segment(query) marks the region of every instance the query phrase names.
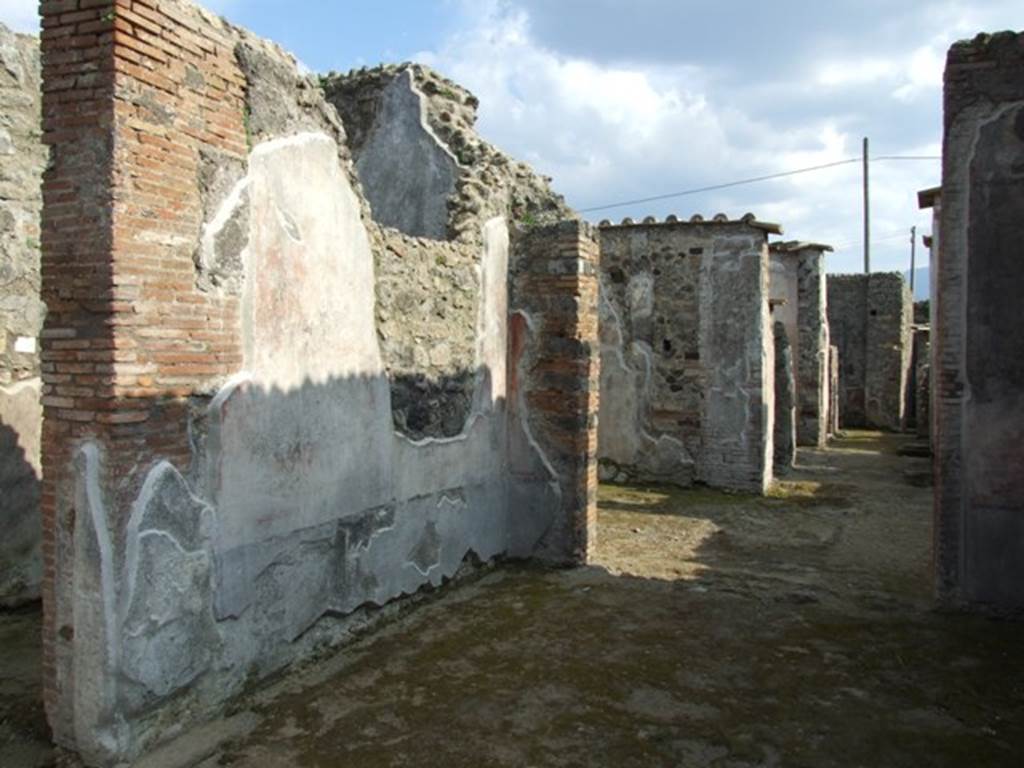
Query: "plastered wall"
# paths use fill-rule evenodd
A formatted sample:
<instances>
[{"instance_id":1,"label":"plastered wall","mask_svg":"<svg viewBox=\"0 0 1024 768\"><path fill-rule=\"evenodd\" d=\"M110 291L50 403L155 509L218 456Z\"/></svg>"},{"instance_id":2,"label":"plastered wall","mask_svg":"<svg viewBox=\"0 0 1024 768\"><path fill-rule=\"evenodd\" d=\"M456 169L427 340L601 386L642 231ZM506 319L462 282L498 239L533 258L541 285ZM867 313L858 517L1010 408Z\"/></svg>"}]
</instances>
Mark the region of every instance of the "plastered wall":
<instances>
[{"instance_id":1,"label":"plastered wall","mask_svg":"<svg viewBox=\"0 0 1024 768\"><path fill-rule=\"evenodd\" d=\"M0 606L12 607L39 598L42 569L39 506L41 470L40 461L41 403L39 338L46 309L40 300L40 184L47 153L40 139L40 76L39 41L33 37L13 33L0 23L0 500L0 595Z\"/></svg>"},{"instance_id":2,"label":"plastered wall","mask_svg":"<svg viewBox=\"0 0 1024 768\"><path fill-rule=\"evenodd\" d=\"M601 225L601 329L602 381L600 447L602 471L606 479L666 482L686 485L698 480L719 487L762 491L771 480L774 343L768 319L768 227L753 219L679 222L675 221Z\"/></svg>"},{"instance_id":3,"label":"plastered wall","mask_svg":"<svg viewBox=\"0 0 1024 768\"><path fill-rule=\"evenodd\" d=\"M1024 285L1019 246L1024 230L1024 79L1024 35L1007 32L958 43L949 50L945 75L943 171L940 222L941 239L932 315L935 404L935 546L937 590L941 598L950 603L983 604L1000 609L1019 609L1024 603L1024 363L1024 336L1020 298Z\"/></svg>"},{"instance_id":4,"label":"plastered wall","mask_svg":"<svg viewBox=\"0 0 1024 768\"><path fill-rule=\"evenodd\" d=\"M404 235L373 220L337 111L284 51L183 0L107 3L69 1L43 6L49 36L44 41L44 131L55 156L44 186L42 294L50 309L43 337L44 387L45 700L56 740L92 765L117 764L213 713L245 686L344 639L395 600L447 582L467 567L503 556L576 564L587 559L596 488L596 244L573 222L514 240L504 215L479 217L476 236L455 244ZM414 411L394 397L423 379L453 406L431 422L410 424ZM433 312L406 313L400 333L392 320L407 301L433 295ZM439 327L454 328L444 357ZM406 359L422 343L427 360Z\"/></svg>"}]
</instances>

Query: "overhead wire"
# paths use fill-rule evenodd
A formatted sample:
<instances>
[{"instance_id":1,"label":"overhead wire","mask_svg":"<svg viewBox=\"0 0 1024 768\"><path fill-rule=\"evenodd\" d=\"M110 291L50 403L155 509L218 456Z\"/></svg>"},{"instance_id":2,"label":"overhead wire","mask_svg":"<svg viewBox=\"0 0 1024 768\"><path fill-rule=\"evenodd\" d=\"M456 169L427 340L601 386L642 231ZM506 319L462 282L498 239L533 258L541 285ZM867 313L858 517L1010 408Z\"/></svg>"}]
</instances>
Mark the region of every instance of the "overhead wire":
<instances>
[{"instance_id":1,"label":"overhead wire","mask_svg":"<svg viewBox=\"0 0 1024 768\"><path fill-rule=\"evenodd\" d=\"M822 170L862 162L862 158L849 158L847 159L770 174L742 179L653 196L594 206L579 209L579 213L588 213L633 205L659 201L730 188ZM913 155L890 155L869 158L869 161L934 160L942 160L937 156Z\"/></svg>"}]
</instances>

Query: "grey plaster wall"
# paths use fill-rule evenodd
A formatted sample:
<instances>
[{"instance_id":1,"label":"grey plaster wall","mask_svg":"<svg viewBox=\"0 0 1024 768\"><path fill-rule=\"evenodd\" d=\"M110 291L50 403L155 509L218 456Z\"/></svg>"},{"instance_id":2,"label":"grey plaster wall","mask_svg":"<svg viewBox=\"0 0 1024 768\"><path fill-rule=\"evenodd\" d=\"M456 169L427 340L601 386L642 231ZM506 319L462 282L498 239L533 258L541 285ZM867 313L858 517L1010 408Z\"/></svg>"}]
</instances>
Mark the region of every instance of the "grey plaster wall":
<instances>
[{"instance_id":1,"label":"grey plaster wall","mask_svg":"<svg viewBox=\"0 0 1024 768\"><path fill-rule=\"evenodd\" d=\"M774 471L778 474L782 474L793 467L796 457L796 379L794 375L794 364L793 353L785 325L779 320L772 324L775 349L774 374L775 395L774 402Z\"/></svg>"},{"instance_id":2,"label":"grey plaster wall","mask_svg":"<svg viewBox=\"0 0 1024 768\"><path fill-rule=\"evenodd\" d=\"M931 417L930 410L931 402L930 391L931 387L930 378L930 329L918 327L914 333L914 420L916 434L920 437L930 437L931 429Z\"/></svg>"},{"instance_id":3,"label":"grey plaster wall","mask_svg":"<svg viewBox=\"0 0 1024 768\"><path fill-rule=\"evenodd\" d=\"M339 119L289 57L272 45L224 25L237 41L236 56L246 81L252 149L243 164L206 152L198 161L204 222L193 244L197 289L240 297L243 361L236 375L214 391L195 391L190 399L192 459L187 470L155 453L128 478L108 479L102 443L86 440L74 451L74 533L57 543L62 568L74 582L59 607L75 632L68 685L77 746L91 764L112 764L130 758L218 709L245 686L313 653L343 642L379 608L452 579L470 564L508 557L531 557L546 540L561 509L559 476L530 432L525 400L512 418L506 400L509 322L509 233L504 217L480 219L472 242L446 244L410 238L374 223L350 158ZM392 405L403 376L456 383L456 414L415 433L407 424L411 406ZM531 471L537 482L518 483L507 470L511 465ZM114 508L119 493L138 487L129 509ZM434 303L403 312L403 305L431 296ZM196 23L225 24L200 13Z\"/></svg>"},{"instance_id":4,"label":"grey plaster wall","mask_svg":"<svg viewBox=\"0 0 1024 768\"><path fill-rule=\"evenodd\" d=\"M336 107L344 122L352 151L357 158L362 158L365 148L377 132L386 94L394 93L398 81L407 80L420 97L418 102L402 97L406 113L400 120L415 132L417 120L428 127L431 134L458 162L455 185L447 197L447 226L444 234L430 237L444 237L462 243L480 243L479 221L498 216L529 226L554 223L576 217L562 197L551 190L549 178L540 176L526 164L515 160L481 138L475 129L479 101L467 89L422 64L407 63L354 70L342 75L331 73L321 79L327 100ZM428 155L438 150L427 141L422 148ZM428 158L419 156L409 158L421 164Z\"/></svg>"},{"instance_id":5,"label":"grey plaster wall","mask_svg":"<svg viewBox=\"0 0 1024 768\"><path fill-rule=\"evenodd\" d=\"M0 606L16 605L39 597L41 570L39 500L41 418L38 339L46 309L40 300L39 231L41 174L48 155L40 139L40 64L38 39L13 33L0 23L0 528L4 533L0 541Z\"/></svg>"},{"instance_id":6,"label":"grey plaster wall","mask_svg":"<svg viewBox=\"0 0 1024 768\"><path fill-rule=\"evenodd\" d=\"M810 247L799 250L797 268L797 292L799 323L797 351L795 355L797 386L797 440L799 445L823 447L827 441L831 402L829 387L828 351L831 342L827 311L825 249Z\"/></svg>"},{"instance_id":7,"label":"grey plaster wall","mask_svg":"<svg viewBox=\"0 0 1024 768\"><path fill-rule=\"evenodd\" d=\"M869 424L892 430L902 430L907 424L913 350L913 303L907 282L900 273L875 273L869 281L867 343L870 362L866 372L866 414Z\"/></svg>"},{"instance_id":8,"label":"grey plaster wall","mask_svg":"<svg viewBox=\"0 0 1024 768\"><path fill-rule=\"evenodd\" d=\"M599 443L602 477L607 480L644 480L688 485L697 480L723 487L763 490L771 475L771 409L772 345L768 322L768 257L765 231L746 222L713 221L610 225L600 227L601 261L601 393Z\"/></svg>"},{"instance_id":9,"label":"grey plaster wall","mask_svg":"<svg viewBox=\"0 0 1024 768\"><path fill-rule=\"evenodd\" d=\"M958 43L949 52L946 72L940 263L933 314L937 368L936 502L937 584L940 596L947 600L1018 609L1024 605L1024 402L1024 335L1020 297L1024 288L1024 275L1019 258L1024 226L1024 35L1009 32Z\"/></svg>"},{"instance_id":10,"label":"grey plaster wall","mask_svg":"<svg viewBox=\"0 0 1024 768\"><path fill-rule=\"evenodd\" d=\"M773 244L771 248L771 292L773 319L783 323L792 352L794 371L797 441L799 445L823 447L827 442L829 399L828 365L829 329L827 311L825 253L832 248L819 244L797 241Z\"/></svg>"},{"instance_id":11,"label":"grey plaster wall","mask_svg":"<svg viewBox=\"0 0 1024 768\"><path fill-rule=\"evenodd\" d=\"M905 427L912 356L912 301L907 283L899 273L874 273L870 275L829 275L828 280L828 316L830 337L839 350L840 419L843 427L863 427L899 430Z\"/></svg>"},{"instance_id":12,"label":"grey plaster wall","mask_svg":"<svg viewBox=\"0 0 1024 768\"><path fill-rule=\"evenodd\" d=\"M840 367L838 346L829 345L829 391L828 434L831 438L839 433L841 416L839 376Z\"/></svg>"},{"instance_id":13,"label":"grey plaster wall","mask_svg":"<svg viewBox=\"0 0 1024 768\"><path fill-rule=\"evenodd\" d=\"M423 97L414 84L411 72L407 70L397 76L381 93L379 110L365 142L356 155L356 168L377 222L409 235L443 239L447 236L448 199L455 191L459 171L457 159L433 132L426 121Z\"/></svg>"},{"instance_id":14,"label":"grey plaster wall","mask_svg":"<svg viewBox=\"0 0 1024 768\"><path fill-rule=\"evenodd\" d=\"M772 482L774 415L774 341L770 323L768 297L769 265L768 249L765 232L740 225L723 237L715 238L711 250L712 258L703 265L701 292L701 344L709 375L708 386L702 408L700 476L708 485L764 493Z\"/></svg>"},{"instance_id":15,"label":"grey plaster wall","mask_svg":"<svg viewBox=\"0 0 1024 768\"><path fill-rule=\"evenodd\" d=\"M413 440L393 429L390 384L380 349L375 317L375 269L370 237L333 137L307 131L257 144L250 156L246 176L237 183L247 191L250 230L242 256L245 356L243 370L217 393L192 428L197 438L195 467L187 475L160 461L147 473L119 548L117 531L108 530L99 447L88 442L78 453L80 513L75 559L97 567L75 569L82 589L95 590L99 601L75 606L77 628L104 641L106 652L75 661L82 681L111 680L100 690L83 686L76 709L100 724L91 739L116 754L131 754L153 738L165 738L171 713L214 707L250 679L276 670L332 637L331 617L350 615L362 606L378 606L454 577L467 559L487 561L501 555L528 557L551 524L552 505L512 516L508 505L506 383L508 232L502 219L486 222L476 270L481 305L476 324L473 400L465 426L454 438ZM236 205L239 195L228 195L224 206Z\"/></svg>"},{"instance_id":16,"label":"grey plaster wall","mask_svg":"<svg viewBox=\"0 0 1024 768\"><path fill-rule=\"evenodd\" d=\"M798 283L798 258L786 252L781 252L773 248L770 252L770 262L769 294L772 304L771 315L773 323L782 323L794 362L800 357L799 298ZM796 386L799 390L800 382L796 381Z\"/></svg>"}]
</instances>

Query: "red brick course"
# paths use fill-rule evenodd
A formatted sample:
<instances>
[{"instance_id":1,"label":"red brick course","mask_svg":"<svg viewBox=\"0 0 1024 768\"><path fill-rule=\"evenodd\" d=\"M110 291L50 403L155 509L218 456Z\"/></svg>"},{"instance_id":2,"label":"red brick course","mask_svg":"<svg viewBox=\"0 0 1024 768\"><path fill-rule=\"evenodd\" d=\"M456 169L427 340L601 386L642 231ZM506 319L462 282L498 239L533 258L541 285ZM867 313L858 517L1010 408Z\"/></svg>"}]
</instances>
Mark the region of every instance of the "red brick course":
<instances>
[{"instance_id":1,"label":"red brick course","mask_svg":"<svg viewBox=\"0 0 1024 768\"><path fill-rule=\"evenodd\" d=\"M558 473L562 492L562 559L568 563L584 564L592 553L596 524L597 462L597 416L599 407L598 246L585 223L573 221L529 231L517 238L512 292L514 309L529 317L532 324L527 344L529 367L521 381L516 366L512 364L513 396L520 390L525 400L534 437ZM524 329L516 333L514 324L511 354L515 361L524 353L518 349Z\"/></svg>"},{"instance_id":2,"label":"red brick course","mask_svg":"<svg viewBox=\"0 0 1024 768\"><path fill-rule=\"evenodd\" d=\"M75 510L71 509L71 454L75 443L89 437L101 444L106 475L118 479L119 498L107 500L113 518L107 522L116 537L147 464L157 455L184 467L190 459L187 430L187 398L195 392L206 392L241 366L238 299L197 290L193 253L203 220L197 178L200 149L211 148L240 159L248 153L244 117L244 79L235 62L233 40L216 22L182 0L46 0L42 2L43 132L54 156L43 183L42 294L50 312L42 335L43 425L44 666L46 706L58 743L74 748L69 706L71 649L70 565L57 550L71 540Z\"/></svg>"}]
</instances>

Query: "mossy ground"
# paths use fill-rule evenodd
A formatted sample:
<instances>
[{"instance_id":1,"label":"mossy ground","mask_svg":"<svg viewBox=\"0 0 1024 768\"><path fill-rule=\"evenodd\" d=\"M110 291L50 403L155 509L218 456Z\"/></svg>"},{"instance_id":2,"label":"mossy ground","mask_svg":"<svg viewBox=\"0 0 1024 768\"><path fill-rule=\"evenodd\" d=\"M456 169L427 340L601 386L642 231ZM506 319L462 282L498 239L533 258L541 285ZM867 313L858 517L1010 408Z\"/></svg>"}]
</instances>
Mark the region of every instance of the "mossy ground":
<instances>
[{"instance_id":1,"label":"mossy ground","mask_svg":"<svg viewBox=\"0 0 1024 768\"><path fill-rule=\"evenodd\" d=\"M359 644L305 678L290 680L252 702L263 721L248 737L208 759L207 766L626 766L1014 766L1024 752L1024 624L932 611L929 577L930 493L903 483L901 472L915 460L895 456L900 437L856 432L827 451L803 451L800 465L764 498L699 489L607 486L600 490L599 541L594 566L569 572L507 567L451 594Z\"/></svg>"},{"instance_id":2,"label":"mossy ground","mask_svg":"<svg viewBox=\"0 0 1024 768\"><path fill-rule=\"evenodd\" d=\"M496 766L711 766L726 768L745 766L1016 766L1024 753L1024 623L933 610L930 580L930 491L906 484L902 473L923 460L897 456L900 436L854 433L825 451L801 451L799 465L764 498L709 490L610 486L601 488L597 552L592 567L565 571L506 566L428 603L328 660L281 680L242 704L254 714L252 730L208 755L201 766L291 767Z\"/></svg>"}]
</instances>

